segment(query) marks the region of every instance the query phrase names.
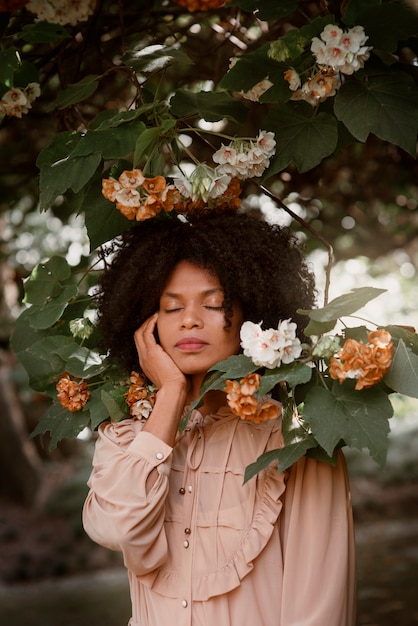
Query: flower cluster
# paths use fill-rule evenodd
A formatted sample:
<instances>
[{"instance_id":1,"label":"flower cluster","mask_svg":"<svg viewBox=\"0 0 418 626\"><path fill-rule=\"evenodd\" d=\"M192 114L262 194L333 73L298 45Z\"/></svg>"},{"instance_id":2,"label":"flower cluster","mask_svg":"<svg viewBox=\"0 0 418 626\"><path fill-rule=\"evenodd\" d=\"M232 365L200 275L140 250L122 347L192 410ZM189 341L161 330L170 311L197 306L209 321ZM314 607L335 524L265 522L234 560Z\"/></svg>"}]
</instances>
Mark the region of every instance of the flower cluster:
<instances>
[{"instance_id":1,"label":"flower cluster","mask_svg":"<svg viewBox=\"0 0 418 626\"><path fill-rule=\"evenodd\" d=\"M242 180L248 178L261 176L265 170L270 164L270 158L274 155L276 143L274 137L274 133L261 130L256 140L249 140L237 139L226 146L222 144L221 148L215 152L212 158L214 162L220 164L217 168L218 173L232 176Z\"/></svg>"},{"instance_id":2,"label":"flower cluster","mask_svg":"<svg viewBox=\"0 0 418 626\"><path fill-rule=\"evenodd\" d=\"M23 89L15 87L10 89L1 97L0 104L0 114L20 118L29 111L33 102L41 93L39 84L35 82L29 84Z\"/></svg>"},{"instance_id":3,"label":"flower cluster","mask_svg":"<svg viewBox=\"0 0 418 626\"><path fill-rule=\"evenodd\" d=\"M85 21L93 14L96 4L96 0L54 0L54 2L47 0L30 0L25 7L37 16L41 20L56 24L65 25L75 25L79 22Z\"/></svg>"},{"instance_id":4,"label":"flower cluster","mask_svg":"<svg viewBox=\"0 0 418 626\"><path fill-rule=\"evenodd\" d=\"M128 391L125 395L126 402L129 408L130 414L134 417L146 419L149 417L155 403L155 387L151 385L147 385L145 378L142 374L135 372L131 372L130 381L130 386Z\"/></svg>"},{"instance_id":5,"label":"flower cluster","mask_svg":"<svg viewBox=\"0 0 418 626\"><path fill-rule=\"evenodd\" d=\"M215 169L200 164L188 178L179 176L174 179L175 184L168 184L166 178L162 176L158 176L151 178L144 177L140 169L127 170L122 173L117 180L112 178L102 180L102 192L105 198L116 203L116 207L127 219L141 221L154 217L162 211L182 213L204 210L206 206L223 210L227 208L235 210L241 205L239 197L241 190L238 179L218 175Z\"/></svg>"},{"instance_id":6,"label":"flower cluster","mask_svg":"<svg viewBox=\"0 0 418 626\"><path fill-rule=\"evenodd\" d=\"M235 380L227 380L225 388L226 396L228 405L233 413L244 420L250 420L256 423L260 423L272 419L276 419L280 413L280 408L278 403L272 400L269 396L265 396L258 398L256 394L260 384L260 374L254 373L246 376L238 382Z\"/></svg>"},{"instance_id":7,"label":"flower cluster","mask_svg":"<svg viewBox=\"0 0 418 626\"><path fill-rule=\"evenodd\" d=\"M280 322L277 329L269 329L263 330L260 325L249 321L243 323L240 331L241 345L243 349L244 355L250 357L255 364L270 369L278 367L283 363L287 364L292 362L300 356L302 351L302 346L300 341L296 336L296 324L287 319Z\"/></svg>"},{"instance_id":8,"label":"flower cluster","mask_svg":"<svg viewBox=\"0 0 418 626\"><path fill-rule=\"evenodd\" d=\"M296 70L291 68L284 73L284 78L289 84L289 88L293 91L292 100L304 100L314 105L335 94L341 85L341 75L350 75L363 67L365 62L369 58L371 47L364 45L368 38L362 26L356 26L344 31L335 24L328 24L320 34L320 38L314 37L311 43L311 49L316 61L312 74L303 84L301 77Z\"/></svg>"},{"instance_id":9,"label":"flower cluster","mask_svg":"<svg viewBox=\"0 0 418 626\"><path fill-rule=\"evenodd\" d=\"M116 203L117 209L126 217L131 220L135 219L139 221L154 217L163 210L169 212L174 209L175 204L180 202L180 194L174 185L167 185L166 179L162 176L158 176L150 178L144 177L141 169L134 169L130 171L126 170L119 176L118 180L111 178L102 180L102 192L105 198Z\"/></svg>"},{"instance_id":10,"label":"flower cluster","mask_svg":"<svg viewBox=\"0 0 418 626\"><path fill-rule=\"evenodd\" d=\"M187 9L189 12L202 11L207 11L213 9L219 8L226 4L227 0L171 0L176 4Z\"/></svg>"},{"instance_id":11,"label":"flower cluster","mask_svg":"<svg viewBox=\"0 0 418 626\"><path fill-rule=\"evenodd\" d=\"M60 404L71 412L75 412L83 409L90 397L88 387L86 381L71 379L69 375L65 374L64 373L56 385L57 395Z\"/></svg>"},{"instance_id":12,"label":"flower cluster","mask_svg":"<svg viewBox=\"0 0 418 626\"><path fill-rule=\"evenodd\" d=\"M368 332L368 344L350 338L346 340L342 348L335 356L330 359L329 373L332 378L342 383L347 379L356 379L355 389L360 390L370 387L381 381L391 365L394 347L390 333L384 329Z\"/></svg>"},{"instance_id":13,"label":"flower cluster","mask_svg":"<svg viewBox=\"0 0 418 626\"><path fill-rule=\"evenodd\" d=\"M168 183L166 177L158 176L151 178L145 177L141 169L126 170L116 179L112 177L102 180L102 192L105 198L116 203L116 207L127 219L141 221L154 217L162 211L167 212L189 213L195 211L203 211L207 208L222 210L237 210L240 205L241 188L239 180L261 175L270 163L270 158L274 154L276 143L272 132L260 131L258 138L254 140L241 139L231 142L228 146L224 145L214 153L213 160L219 166L215 167L200 163L189 176L178 174L173 177L174 184Z\"/></svg>"}]
</instances>

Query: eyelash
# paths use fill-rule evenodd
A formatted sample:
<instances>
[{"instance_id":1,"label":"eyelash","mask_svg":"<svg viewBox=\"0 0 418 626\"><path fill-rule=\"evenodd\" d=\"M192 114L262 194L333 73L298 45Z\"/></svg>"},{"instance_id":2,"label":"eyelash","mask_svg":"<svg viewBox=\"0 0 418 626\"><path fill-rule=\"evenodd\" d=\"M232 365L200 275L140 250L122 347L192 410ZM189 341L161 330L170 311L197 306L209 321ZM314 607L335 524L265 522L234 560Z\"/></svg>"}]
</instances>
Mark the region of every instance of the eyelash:
<instances>
[{"instance_id":1,"label":"eyelash","mask_svg":"<svg viewBox=\"0 0 418 626\"><path fill-rule=\"evenodd\" d=\"M212 306L204 305L204 308L211 310L217 311L221 311L225 308L222 306L218 306L216 307ZM179 308L174 308L176 309L165 310L165 313L174 313L179 311L183 309Z\"/></svg>"}]
</instances>

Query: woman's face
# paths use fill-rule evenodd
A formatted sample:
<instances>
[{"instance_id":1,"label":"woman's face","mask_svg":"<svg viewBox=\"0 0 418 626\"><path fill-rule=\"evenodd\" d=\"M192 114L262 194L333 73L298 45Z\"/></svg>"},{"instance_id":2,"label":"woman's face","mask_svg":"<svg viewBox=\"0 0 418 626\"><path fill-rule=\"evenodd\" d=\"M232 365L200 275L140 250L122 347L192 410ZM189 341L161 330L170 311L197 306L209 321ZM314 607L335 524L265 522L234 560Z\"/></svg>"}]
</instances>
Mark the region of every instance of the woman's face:
<instances>
[{"instance_id":1,"label":"woman's face","mask_svg":"<svg viewBox=\"0 0 418 626\"><path fill-rule=\"evenodd\" d=\"M174 269L161 295L157 323L159 339L162 346L183 373L190 376L197 376L202 379L212 365L239 352L240 344L239 332L243 321L242 311L238 304L234 305L230 326L226 327L223 305L224 293L218 277L207 270L182 260Z\"/></svg>"}]
</instances>

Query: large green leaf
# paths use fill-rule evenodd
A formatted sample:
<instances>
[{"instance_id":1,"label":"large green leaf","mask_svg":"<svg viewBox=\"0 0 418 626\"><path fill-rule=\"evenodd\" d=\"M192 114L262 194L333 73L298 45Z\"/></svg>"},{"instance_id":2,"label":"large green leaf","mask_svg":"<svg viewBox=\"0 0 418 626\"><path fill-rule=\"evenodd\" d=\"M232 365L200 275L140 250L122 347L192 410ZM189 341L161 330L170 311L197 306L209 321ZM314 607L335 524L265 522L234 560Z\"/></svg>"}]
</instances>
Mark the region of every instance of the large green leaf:
<instances>
[{"instance_id":1,"label":"large green leaf","mask_svg":"<svg viewBox=\"0 0 418 626\"><path fill-rule=\"evenodd\" d=\"M392 389L397 392L412 397L418 398L418 356L406 347L403 340L399 340L393 356L391 367L384 378L384 382Z\"/></svg>"},{"instance_id":2,"label":"large green leaf","mask_svg":"<svg viewBox=\"0 0 418 626\"><path fill-rule=\"evenodd\" d=\"M55 349L54 352L65 361L65 369L70 375L82 378L89 378L98 375L107 369L107 364L104 356L94 349L89 349L85 346L81 346L73 341L73 342Z\"/></svg>"},{"instance_id":3,"label":"large green leaf","mask_svg":"<svg viewBox=\"0 0 418 626\"><path fill-rule=\"evenodd\" d=\"M300 458L306 454L309 449L317 447L317 443L312 436L308 436L304 439L288 445L283 448L270 451L262 455L253 463L246 467L244 477L244 482L246 482L261 471L267 467L273 462L278 461L277 471L280 472L284 471L292 465Z\"/></svg>"},{"instance_id":4,"label":"large green leaf","mask_svg":"<svg viewBox=\"0 0 418 626\"><path fill-rule=\"evenodd\" d=\"M13 80L14 72L18 69L19 63L19 58L15 47L12 46L0 52L0 83L3 83L8 88L14 86Z\"/></svg>"},{"instance_id":5,"label":"large green leaf","mask_svg":"<svg viewBox=\"0 0 418 626\"><path fill-rule=\"evenodd\" d=\"M283 364L278 368L266 371L261 380L258 392L260 396L267 393L276 386L279 382L287 382L292 387L309 382L312 376L312 368L302 363L295 362L290 364Z\"/></svg>"},{"instance_id":6,"label":"large green leaf","mask_svg":"<svg viewBox=\"0 0 418 626\"><path fill-rule=\"evenodd\" d=\"M159 44L155 44L137 51L129 51L123 55L122 60L127 65L135 69L136 72L142 72L149 73L157 71L176 63L189 64L194 63L182 48L165 46Z\"/></svg>"},{"instance_id":7,"label":"large green leaf","mask_svg":"<svg viewBox=\"0 0 418 626\"><path fill-rule=\"evenodd\" d=\"M64 257L53 256L47 262L38 264L33 270L31 274L25 283L25 295L24 302L39 305L43 305L52 298L56 297L63 291L63 281L66 281L71 275L71 269L68 263Z\"/></svg>"},{"instance_id":8,"label":"large green leaf","mask_svg":"<svg viewBox=\"0 0 418 626\"><path fill-rule=\"evenodd\" d=\"M126 417L126 411L121 410L120 404L117 400L112 393L102 388L100 395L101 401L107 413L107 416L117 422L121 420Z\"/></svg>"},{"instance_id":9,"label":"large green leaf","mask_svg":"<svg viewBox=\"0 0 418 626\"><path fill-rule=\"evenodd\" d=\"M134 151L137 140L145 130L145 124L137 119L123 124L119 124L116 132L113 127L103 130L90 130L85 133L80 140L74 150L70 153L69 158L74 159L81 157L85 157L100 152L104 160L128 157Z\"/></svg>"},{"instance_id":10,"label":"large green leaf","mask_svg":"<svg viewBox=\"0 0 418 626\"><path fill-rule=\"evenodd\" d=\"M60 92L52 106L57 109L61 109L77 103L91 96L98 88L100 77L99 75L88 75L76 83L73 84Z\"/></svg>"},{"instance_id":11,"label":"large green leaf","mask_svg":"<svg viewBox=\"0 0 418 626\"><path fill-rule=\"evenodd\" d=\"M369 76L368 81L351 80L342 85L335 98L334 109L336 117L345 124L351 134L364 143L371 132L381 139L397 145L414 156L416 155L416 139L418 127L418 90L412 77L405 73L397 71L375 76Z\"/></svg>"},{"instance_id":12,"label":"large green leaf","mask_svg":"<svg viewBox=\"0 0 418 626\"><path fill-rule=\"evenodd\" d=\"M344 14L344 21L350 25L354 25L358 24L363 26L369 38L366 44L382 50L393 52L397 49L399 41L405 41L410 37L416 36L418 32L418 15L414 10L402 2L384 2L373 0L366 2L363 0L356 0L356 2L351 2Z\"/></svg>"},{"instance_id":13,"label":"large green leaf","mask_svg":"<svg viewBox=\"0 0 418 626\"><path fill-rule=\"evenodd\" d=\"M340 384L335 382L330 390L318 386L311 389L306 396L303 411L303 417L310 424L313 434L320 445L331 456L342 438L348 446L361 450L367 448L372 456L380 466L384 466L388 447L389 419L393 413L393 409L387 394L378 387L357 391L348 383Z\"/></svg>"},{"instance_id":14,"label":"large green leaf","mask_svg":"<svg viewBox=\"0 0 418 626\"><path fill-rule=\"evenodd\" d=\"M157 149L159 144L161 131L159 127L153 127L151 128L146 128L139 136L136 141L134 149L134 155L133 164L135 168L144 156L149 156L153 154Z\"/></svg>"},{"instance_id":15,"label":"large green leaf","mask_svg":"<svg viewBox=\"0 0 418 626\"><path fill-rule=\"evenodd\" d=\"M53 403L41 418L35 429L31 434L31 437L49 432L51 433L51 438L49 446L50 451L54 449L59 441L64 438L75 438L83 429L89 425L90 420L89 411L84 411L70 412L59 404Z\"/></svg>"},{"instance_id":16,"label":"large green leaf","mask_svg":"<svg viewBox=\"0 0 418 626\"><path fill-rule=\"evenodd\" d=\"M263 178L267 179L274 174L283 170L291 163L295 163L300 173L310 170L324 158L332 153L336 146L338 138L338 126L334 117L326 113L321 113L316 115L312 107L305 103L299 103L299 106L293 107L291 103L279 104L271 108L269 113L263 120L263 128L275 132L276 152Z\"/></svg>"},{"instance_id":17,"label":"large green leaf","mask_svg":"<svg viewBox=\"0 0 418 626\"><path fill-rule=\"evenodd\" d=\"M17 353L17 357L29 374L29 383L32 388L38 391L43 391L56 382L58 376L65 371L65 362L55 351L72 342L72 338L62 335L54 335L56 336L44 337L21 350Z\"/></svg>"},{"instance_id":18,"label":"large green leaf","mask_svg":"<svg viewBox=\"0 0 418 626\"><path fill-rule=\"evenodd\" d=\"M241 123L245 121L247 114L247 109L244 104L224 92L215 92L217 93L202 91L197 93L189 91L185 89L178 89L170 101L172 113L177 116L182 117L193 115L197 115L208 122L215 122L225 118Z\"/></svg>"},{"instance_id":19,"label":"large green leaf","mask_svg":"<svg viewBox=\"0 0 418 626\"><path fill-rule=\"evenodd\" d=\"M251 13L256 12L258 18L262 20L270 20L279 19L288 15L296 11L298 4L298 0L280 0L280 2L269 0L233 0L226 6L237 6L246 11Z\"/></svg>"},{"instance_id":20,"label":"large green leaf","mask_svg":"<svg viewBox=\"0 0 418 626\"><path fill-rule=\"evenodd\" d=\"M60 40L71 37L69 31L59 24L54 24L44 21L37 21L33 23L25 25L19 35L25 41L32 44L39 43L53 43Z\"/></svg>"},{"instance_id":21,"label":"large green leaf","mask_svg":"<svg viewBox=\"0 0 418 626\"><path fill-rule=\"evenodd\" d=\"M237 62L229 69L220 82L221 88L239 92L242 91L246 92L262 80L267 77L275 84L281 82L288 95L290 96L288 84L283 77L283 73L288 67L287 65L278 63L269 56L270 48L270 43L264 45L252 52L247 53L239 58Z\"/></svg>"},{"instance_id":22,"label":"large green leaf","mask_svg":"<svg viewBox=\"0 0 418 626\"><path fill-rule=\"evenodd\" d=\"M101 185L99 180L94 179L89 186L80 208L85 212L85 222L90 243L90 250L93 251L101 245L111 240L132 226L133 222L130 221L117 210L115 204L104 198L101 192Z\"/></svg>"},{"instance_id":23,"label":"large green leaf","mask_svg":"<svg viewBox=\"0 0 418 626\"><path fill-rule=\"evenodd\" d=\"M219 362L212 366L209 371L220 371L228 374L229 378L242 378L251 373L255 372L260 366L255 365L251 358L242 354L230 356L228 359Z\"/></svg>"},{"instance_id":24,"label":"large green leaf","mask_svg":"<svg viewBox=\"0 0 418 626\"><path fill-rule=\"evenodd\" d=\"M296 61L311 44L312 38L319 35L328 23L333 23L334 19L332 15L323 17L319 17L298 29L294 28L289 30L281 37L270 44L269 56L279 62L286 62L288 66L292 65L292 61ZM310 59L309 64L312 64Z\"/></svg>"},{"instance_id":25,"label":"large green leaf","mask_svg":"<svg viewBox=\"0 0 418 626\"><path fill-rule=\"evenodd\" d=\"M68 155L63 159L56 162L49 166L42 167L40 173L40 204L41 210L46 210L52 205L57 197L63 194L70 188L77 193L86 185L93 176L102 161L101 153L98 153L72 159Z\"/></svg>"},{"instance_id":26,"label":"large green leaf","mask_svg":"<svg viewBox=\"0 0 418 626\"><path fill-rule=\"evenodd\" d=\"M318 322L324 322L335 321L340 318L351 315L366 305L370 301L386 291L385 289L370 287L353 288L349 293L339 296L331 301L325 306L321 308L309 310L303 309L298 309L298 313L306 315Z\"/></svg>"},{"instance_id":27,"label":"large green leaf","mask_svg":"<svg viewBox=\"0 0 418 626\"><path fill-rule=\"evenodd\" d=\"M28 315L28 320L33 329L46 329L51 327L60 319L70 300L77 295L78 291L77 286L74 284L64 286L60 294L42 306L32 306Z\"/></svg>"}]
</instances>

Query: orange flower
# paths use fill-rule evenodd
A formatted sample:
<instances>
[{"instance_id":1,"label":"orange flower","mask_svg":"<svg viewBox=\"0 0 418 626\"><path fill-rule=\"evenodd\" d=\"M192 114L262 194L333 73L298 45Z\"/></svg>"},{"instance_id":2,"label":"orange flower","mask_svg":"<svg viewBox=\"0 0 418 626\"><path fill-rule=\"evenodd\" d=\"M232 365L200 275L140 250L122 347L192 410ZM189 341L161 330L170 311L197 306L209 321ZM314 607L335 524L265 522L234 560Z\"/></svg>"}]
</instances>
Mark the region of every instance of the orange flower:
<instances>
[{"instance_id":1,"label":"orange flower","mask_svg":"<svg viewBox=\"0 0 418 626\"><path fill-rule=\"evenodd\" d=\"M239 381L226 380L225 389L228 405L233 413L242 419L254 421L256 423L260 423L270 419L274 419L278 417L280 409L278 404L272 401L261 401L257 399L256 392L259 387L261 376L257 373L248 375Z\"/></svg>"},{"instance_id":2,"label":"orange flower","mask_svg":"<svg viewBox=\"0 0 418 626\"><path fill-rule=\"evenodd\" d=\"M186 8L189 12L202 11L207 11L211 9L215 9L221 7L226 4L226 0L173 0L174 3L182 7Z\"/></svg>"},{"instance_id":3,"label":"orange flower","mask_svg":"<svg viewBox=\"0 0 418 626\"><path fill-rule=\"evenodd\" d=\"M348 378L356 379L355 389L359 390L370 387L380 382L388 370L391 364L393 355L393 345L390 333L383 329L368 333L368 343L359 342L351 338L347 339L342 348L335 356L330 359L330 364L329 371L330 377L342 383Z\"/></svg>"},{"instance_id":4,"label":"orange flower","mask_svg":"<svg viewBox=\"0 0 418 626\"><path fill-rule=\"evenodd\" d=\"M63 375L56 385L58 400L62 406L72 412L78 411L82 409L90 398L90 394L88 390L88 387L85 381L72 380L69 376Z\"/></svg>"},{"instance_id":5,"label":"orange flower","mask_svg":"<svg viewBox=\"0 0 418 626\"><path fill-rule=\"evenodd\" d=\"M150 194L155 195L165 190L166 184L166 179L162 176L156 176L152 178L145 178L142 184L143 189Z\"/></svg>"},{"instance_id":6,"label":"orange flower","mask_svg":"<svg viewBox=\"0 0 418 626\"><path fill-rule=\"evenodd\" d=\"M240 385L241 391L244 395L253 395L257 390L259 386L261 377L260 374L254 373L247 376L240 381Z\"/></svg>"},{"instance_id":7,"label":"orange flower","mask_svg":"<svg viewBox=\"0 0 418 626\"><path fill-rule=\"evenodd\" d=\"M280 412L280 408L278 404L272 401L266 401L258 407L256 415L253 419L254 422L259 423L263 422L268 420L275 419L279 416Z\"/></svg>"},{"instance_id":8,"label":"orange flower","mask_svg":"<svg viewBox=\"0 0 418 626\"><path fill-rule=\"evenodd\" d=\"M130 410L130 414L134 416L139 416L138 412L138 408L142 408L144 401L148 402L151 409L154 405L155 401L155 393L151 392L147 389L145 377L140 373L133 371L130 377L130 386L128 391L125 395L126 402Z\"/></svg>"}]
</instances>

